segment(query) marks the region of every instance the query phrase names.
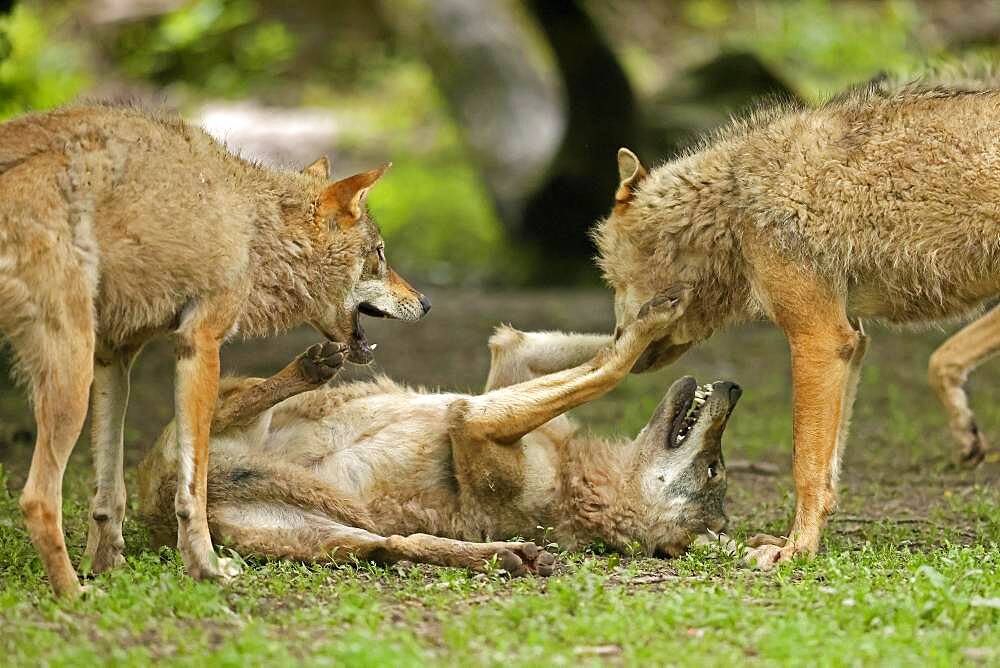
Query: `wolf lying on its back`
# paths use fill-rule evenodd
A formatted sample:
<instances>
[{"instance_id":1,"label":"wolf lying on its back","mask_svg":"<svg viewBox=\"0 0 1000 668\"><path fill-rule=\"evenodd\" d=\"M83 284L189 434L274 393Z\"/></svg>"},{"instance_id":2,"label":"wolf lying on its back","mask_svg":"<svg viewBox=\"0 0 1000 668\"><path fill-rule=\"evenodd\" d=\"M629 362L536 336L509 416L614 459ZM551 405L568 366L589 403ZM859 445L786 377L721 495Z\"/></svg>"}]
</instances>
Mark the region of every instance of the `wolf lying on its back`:
<instances>
[{"instance_id":1,"label":"wolf lying on its back","mask_svg":"<svg viewBox=\"0 0 1000 668\"><path fill-rule=\"evenodd\" d=\"M11 343L20 375L30 387L37 425L37 443L21 502L29 532L56 594L75 595L81 589L66 550L61 523L63 471L84 422L92 380L93 446L97 480L85 560L97 572L122 562L124 510L123 431L131 365L147 340L172 333L176 341L176 440L182 463L175 504L180 523L178 545L188 572L194 577L218 577L228 574L212 550L205 513L208 435L219 382L219 345L239 328L245 335L266 335L309 321L327 336L351 342L351 359L366 363L372 356L358 321L358 311L410 320L421 318L430 305L387 266L378 227L368 218L363 201L384 170L376 170L331 183L325 157L300 173L266 169L237 158L199 129L127 108L80 106L19 118L0 125L0 333Z\"/></svg>"},{"instance_id":2,"label":"wolf lying on its back","mask_svg":"<svg viewBox=\"0 0 1000 668\"><path fill-rule=\"evenodd\" d=\"M875 85L842 96L815 110L777 109L732 128L701 149L649 172L624 148L618 157L621 180L612 214L596 230L601 265L614 292L618 325L627 325L648 297L679 281L691 285L696 297L670 333L650 347L638 362L636 371L665 365L716 329L743 320L767 316L784 331L790 343L794 392L794 468L797 496L795 519L787 540L764 537L754 558L765 567L795 554L816 552L825 520L835 505L837 477L866 340L858 318L872 317L895 323L923 323L967 315L1000 294L1000 89L960 90L916 84L902 87ZM962 388L968 371L1000 348L999 306L946 342L931 358L930 378L949 414L962 459L974 462L983 457L984 445Z\"/></svg>"},{"instance_id":3,"label":"wolf lying on its back","mask_svg":"<svg viewBox=\"0 0 1000 668\"><path fill-rule=\"evenodd\" d=\"M637 541L648 554L678 554L700 533L723 530L726 477L720 439L740 389L725 381L699 389L690 377L675 383L644 430L631 444L579 438L574 425L563 413L608 391L624 378L647 345L665 331L689 297L681 291L632 323L613 344L590 361L562 348L567 335L500 330L491 340L492 364L485 394L477 396L415 392L384 379L312 390L335 373L343 357L337 348L316 346L272 378L233 380L220 399L211 447L208 516L214 537L246 553L305 560L344 560L354 557L389 562L401 559L481 569L495 556L508 572L551 572L552 558L529 543L464 543L513 536L553 539L567 548L598 540L621 550ZM172 503L178 463L171 447L174 426L170 424L140 469L140 507L157 540L169 538L175 522ZM555 532L545 537L539 527L552 527Z\"/></svg>"}]
</instances>

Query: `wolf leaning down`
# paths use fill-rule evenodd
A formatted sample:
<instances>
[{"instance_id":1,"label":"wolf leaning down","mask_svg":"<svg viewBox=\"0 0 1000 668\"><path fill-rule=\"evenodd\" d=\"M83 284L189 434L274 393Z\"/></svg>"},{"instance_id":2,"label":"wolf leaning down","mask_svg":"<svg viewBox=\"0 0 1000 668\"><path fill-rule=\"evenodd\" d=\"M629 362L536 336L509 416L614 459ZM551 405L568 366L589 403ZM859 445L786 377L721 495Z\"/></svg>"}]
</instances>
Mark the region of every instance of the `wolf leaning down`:
<instances>
[{"instance_id":1,"label":"wolf leaning down","mask_svg":"<svg viewBox=\"0 0 1000 668\"><path fill-rule=\"evenodd\" d=\"M176 349L175 407L180 468L175 504L178 525L177 544L188 573L197 578L224 578L235 573L236 563L215 556L206 518L208 440L219 382L219 348L236 331L246 336L270 335L307 322L326 336L349 345L349 359L366 364L373 355L358 321L359 310L405 320L418 320L429 308L428 300L388 267L379 229L366 213L365 198L385 169L377 169L331 183L325 157L298 172L269 169L236 157L204 132L177 120L126 107L90 105L25 116L0 125L0 332L11 343L18 375L30 392L37 425L37 440L21 503L27 526L55 593L73 597L82 590L66 550L61 521L63 472L92 401L96 493L92 504L85 562L97 573L122 563L125 492L123 473L123 431L131 365L147 341L158 336L172 335Z\"/></svg>"},{"instance_id":2,"label":"wolf leaning down","mask_svg":"<svg viewBox=\"0 0 1000 668\"><path fill-rule=\"evenodd\" d=\"M766 568L796 555L816 553L825 520L836 504L837 483L861 364L868 343L861 320L871 318L894 324L927 324L978 313L1000 293L1000 180L1000 90L878 80L842 94L819 108L771 107L732 124L689 154L648 172L629 150L619 154L620 183L613 212L595 231L600 264L614 292L618 326L629 323L644 302L666 286L680 282L691 286L695 298L670 335L651 346L637 364L636 371L662 367L722 326L753 319L768 318L784 332L791 346L796 514L787 537L757 536L751 559ZM1000 307L995 307L942 345L930 359L929 378L948 414L960 462L979 463L986 448L963 387L969 370L1000 349Z\"/></svg>"}]
</instances>

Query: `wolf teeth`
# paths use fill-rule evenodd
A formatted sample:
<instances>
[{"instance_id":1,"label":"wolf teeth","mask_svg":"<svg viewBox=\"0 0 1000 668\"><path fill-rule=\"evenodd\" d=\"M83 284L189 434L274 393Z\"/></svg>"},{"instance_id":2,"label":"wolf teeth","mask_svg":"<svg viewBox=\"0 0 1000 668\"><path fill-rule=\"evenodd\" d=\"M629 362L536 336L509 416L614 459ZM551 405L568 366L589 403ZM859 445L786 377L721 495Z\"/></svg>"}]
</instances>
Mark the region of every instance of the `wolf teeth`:
<instances>
[{"instance_id":1,"label":"wolf teeth","mask_svg":"<svg viewBox=\"0 0 1000 668\"><path fill-rule=\"evenodd\" d=\"M685 415L684 420L675 441L677 445L683 443L690 431L697 422L702 407L713 393L714 389L711 384L707 384L696 387L692 403Z\"/></svg>"}]
</instances>

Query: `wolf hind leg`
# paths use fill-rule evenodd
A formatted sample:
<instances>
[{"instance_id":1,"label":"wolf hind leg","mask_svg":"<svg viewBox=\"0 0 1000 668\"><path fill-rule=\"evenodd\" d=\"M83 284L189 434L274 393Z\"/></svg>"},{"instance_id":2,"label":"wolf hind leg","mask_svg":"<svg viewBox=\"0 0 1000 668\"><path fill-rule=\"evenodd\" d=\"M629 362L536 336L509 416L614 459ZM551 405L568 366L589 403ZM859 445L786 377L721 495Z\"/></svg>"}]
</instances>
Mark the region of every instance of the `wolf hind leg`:
<instances>
[{"instance_id":1,"label":"wolf hind leg","mask_svg":"<svg viewBox=\"0 0 1000 668\"><path fill-rule=\"evenodd\" d=\"M461 567L482 572L498 566L516 577L530 572L542 575L552 574L554 557L530 542L502 542L480 543L455 540L425 534L397 535L385 537L369 531L341 524L324 515L285 505L259 503L251 504L213 506L210 519L213 536L220 542L242 553L272 558L324 563L347 563L357 560L389 564L404 560L440 566Z\"/></svg>"},{"instance_id":2,"label":"wolf hind leg","mask_svg":"<svg viewBox=\"0 0 1000 668\"><path fill-rule=\"evenodd\" d=\"M539 332L523 332L505 325L497 328L489 340L491 363L485 391L494 390L581 365L593 357L602 349L612 345L614 338L609 335L567 333L551 331Z\"/></svg>"},{"instance_id":3,"label":"wolf hind leg","mask_svg":"<svg viewBox=\"0 0 1000 668\"><path fill-rule=\"evenodd\" d=\"M124 563L124 540L122 532L126 500L124 476L124 424L130 389L130 371L141 345L122 349L99 349L94 358L94 381L92 391L92 446L97 490L92 501L87 545L84 558L84 567L95 573L100 573Z\"/></svg>"},{"instance_id":4,"label":"wolf hind leg","mask_svg":"<svg viewBox=\"0 0 1000 668\"><path fill-rule=\"evenodd\" d=\"M20 367L31 387L37 435L28 478L19 499L31 540L40 555L52 588L57 595L71 597L79 595L81 587L68 555L62 527L62 481L67 462L83 427L93 372L94 331L91 299L77 286L64 290L59 304L48 305L59 311L59 320L42 319L21 331L12 341Z\"/></svg>"},{"instance_id":5,"label":"wolf hind leg","mask_svg":"<svg viewBox=\"0 0 1000 668\"><path fill-rule=\"evenodd\" d=\"M977 366L1000 350L1000 304L980 318L969 324L946 341L932 354L929 364L929 379L948 415L951 432L956 442L955 458L959 464L975 466L984 459L987 449L987 444L977 424L973 413L969 406L968 397L964 387L969 373Z\"/></svg>"}]
</instances>

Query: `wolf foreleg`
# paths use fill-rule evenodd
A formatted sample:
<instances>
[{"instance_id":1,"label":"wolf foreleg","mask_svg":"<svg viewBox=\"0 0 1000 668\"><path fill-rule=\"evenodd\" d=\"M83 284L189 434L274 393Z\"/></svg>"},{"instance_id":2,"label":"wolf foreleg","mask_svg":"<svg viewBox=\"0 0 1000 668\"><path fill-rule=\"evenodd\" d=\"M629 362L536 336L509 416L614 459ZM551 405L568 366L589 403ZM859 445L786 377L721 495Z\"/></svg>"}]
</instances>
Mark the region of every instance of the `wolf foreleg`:
<instances>
[{"instance_id":1,"label":"wolf foreleg","mask_svg":"<svg viewBox=\"0 0 1000 668\"><path fill-rule=\"evenodd\" d=\"M639 318L628 326L610 348L605 348L584 364L496 390L457 403L454 410L460 414L460 427L472 440L488 440L503 444L515 442L526 434L571 409L593 400L614 388L631 370L636 361L652 340L660 336L683 311L690 300L690 289L678 288L646 305Z\"/></svg>"},{"instance_id":2,"label":"wolf foreleg","mask_svg":"<svg viewBox=\"0 0 1000 668\"><path fill-rule=\"evenodd\" d=\"M818 548L822 531L828 516L835 507L838 463L845 442L848 418L866 341L862 334L852 328L846 317L822 319L815 312L809 315L806 326L786 322L792 357L793 395L793 469L796 488L796 513L787 542L780 549L767 537L758 537L754 542L758 547L747 556L760 567L768 568L797 554L814 554Z\"/></svg>"},{"instance_id":3,"label":"wolf foreleg","mask_svg":"<svg viewBox=\"0 0 1000 668\"><path fill-rule=\"evenodd\" d=\"M284 400L301 393L318 388L335 377L342 367L348 351L346 344L327 342L313 345L284 368L269 378L245 384L241 381L235 390L219 398L213 418L211 430L213 434L220 433L233 426L242 426Z\"/></svg>"},{"instance_id":4,"label":"wolf foreleg","mask_svg":"<svg viewBox=\"0 0 1000 668\"><path fill-rule=\"evenodd\" d=\"M229 323L200 317L196 314L184 321L177 333L177 356L175 389L178 474L175 507L178 520L178 547L187 571L195 579L228 577L239 571L234 561L218 559L213 549L207 519L207 484L209 437L218 391L220 368L219 352L222 339L230 327Z\"/></svg>"}]
</instances>

